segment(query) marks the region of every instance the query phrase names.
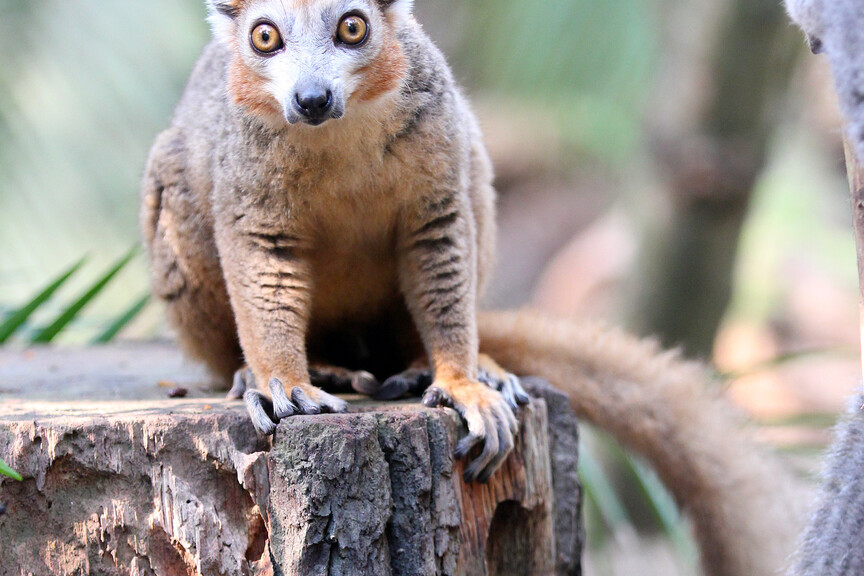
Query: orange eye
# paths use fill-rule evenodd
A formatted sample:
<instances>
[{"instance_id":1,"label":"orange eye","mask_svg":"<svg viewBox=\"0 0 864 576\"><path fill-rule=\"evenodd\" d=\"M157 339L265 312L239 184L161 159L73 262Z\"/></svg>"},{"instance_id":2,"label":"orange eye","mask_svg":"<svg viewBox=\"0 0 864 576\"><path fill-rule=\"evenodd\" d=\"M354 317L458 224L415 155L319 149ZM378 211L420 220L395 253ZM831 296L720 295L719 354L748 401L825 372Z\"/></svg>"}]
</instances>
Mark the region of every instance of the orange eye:
<instances>
[{"instance_id":1,"label":"orange eye","mask_svg":"<svg viewBox=\"0 0 864 576\"><path fill-rule=\"evenodd\" d=\"M251 37L251 45L259 52L265 54L273 53L283 47L282 39L277 29L271 24L263 23L258 25L252 30Z\"/></svg>"},{"instance_id":2,"label":"orange eye","mask_svg":"<svg viewBox=\"0 0 864 576\"><path fill-rule=\"evenodd\" d=\"M349 15L342 18L337 29L337 39L344 44L351 46L357 46L366 40L368 33L368 25L365 19L358 15Z\"/></svg>"}]
</instances>

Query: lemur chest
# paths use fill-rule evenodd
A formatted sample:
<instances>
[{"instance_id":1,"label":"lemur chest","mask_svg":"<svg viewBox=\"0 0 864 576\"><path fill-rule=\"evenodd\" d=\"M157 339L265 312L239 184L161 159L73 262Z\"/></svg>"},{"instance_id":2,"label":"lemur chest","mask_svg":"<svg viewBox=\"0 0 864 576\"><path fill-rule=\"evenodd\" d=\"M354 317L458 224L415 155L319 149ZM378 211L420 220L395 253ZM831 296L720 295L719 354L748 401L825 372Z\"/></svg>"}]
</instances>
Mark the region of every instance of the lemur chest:
<instances>
[{"instance_id":1,"label":"lemur chest","mask_svg":"<svg viewBox=\"0 0 864 576\"><path fill-rule=\"evenodd\" d=\"M314 198L304 204L309 213L299 216L305 221L306 237L310 239L310 268L312 276L312 322L334 323L371 317L390 305L398 296L396 238L399 222L399 203L383 179L366 181L367 187L346 183L344 187L324 189Z\"/></svg>"}]
</instances>

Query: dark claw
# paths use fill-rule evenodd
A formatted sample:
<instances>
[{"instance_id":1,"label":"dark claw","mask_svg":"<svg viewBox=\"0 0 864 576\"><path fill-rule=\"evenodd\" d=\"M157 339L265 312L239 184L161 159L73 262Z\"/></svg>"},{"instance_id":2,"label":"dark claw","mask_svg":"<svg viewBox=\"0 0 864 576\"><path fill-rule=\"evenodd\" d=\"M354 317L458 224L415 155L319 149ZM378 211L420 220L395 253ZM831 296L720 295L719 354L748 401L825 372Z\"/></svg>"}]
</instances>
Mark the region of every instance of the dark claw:
<instances>
[{"instance_id":1,"label":"dark claw","mask_svg":"<svg viewBox=\"0 0 864 576\"><path fill-rule=\"evenodd\" d=\"M436 407L442 405L443 401L446 396L444 392L441 389L433 387L434 388L429 388L423 396L421 401L425 406L430 407Z\"/></svg>"},{"instance_id":2,"label":"dark claw","mask_svg":"<svg viewBox=\"0 0 864 576\"><path fill-rule=\"evenodd\" d=\"M433 380L432 373L427 370L409 369L402 373L389 377L373 395L376 400L394 400L402 397L406 395L417 395L431 385Z\"/></svg>"},{"instance_id":3,"label":"dark claw","mask_svg":"<svg viewBox=\"0 0 864 576\"><path fill-rule=\"evenodd\" d=\"M293 387L291 394L291 399L298 408L301 413L307 415L311 415L320 414L322 411L322 407L318 404L310 399L303 389L299 387Z\"/></svg>"},{"instance_id":4,"label":"dark claw","mask_svg":"<svg viewBox=\"0 0 864 576\"><path fill-rule=\"evenodd\" d=\"M293 415L298 412L298 408L288 397L285 391L284 384L278 378L271 378L269 384L275 415L279 419L285 418Z\"/></svg>"}]
</instances>

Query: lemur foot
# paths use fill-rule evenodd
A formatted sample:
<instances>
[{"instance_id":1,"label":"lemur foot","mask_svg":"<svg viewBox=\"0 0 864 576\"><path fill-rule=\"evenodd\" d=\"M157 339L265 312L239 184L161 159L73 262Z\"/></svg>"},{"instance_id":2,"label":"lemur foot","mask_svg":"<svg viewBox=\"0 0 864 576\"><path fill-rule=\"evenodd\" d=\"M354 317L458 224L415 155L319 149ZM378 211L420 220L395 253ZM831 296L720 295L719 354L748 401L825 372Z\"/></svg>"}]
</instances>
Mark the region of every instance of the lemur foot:
<instances>
[{"instance_id":1,"label":"lemur foot","mask_svg":"<svg viewBox=\"0 0 864 576\"><path fill-rule=\"evenodd\" d=\"M382 384L371 392L370 395L377 400L394 400L406 396L418 396L432 384L433 380L433 376L431 370L425 369L411 368L399 374L390 377Z\"/></svg>"},{"instance_id":2,"label":"lemur foot","mask_svg":"<svg viewBox=\"0 0 864 576\"><path fill-rule=\"evenodd\" d=\"M365 371L354 371L339 367L326 365L313 365L309 369L311 383L323 390L334 393L355 392L366 395L372 395L380 386L374 375Z\"/></svg>"},{"instance_id":3,"label":"lemur foot","mask_svg":"<svg viewBox=\"0 0 864 576\"><path fill-rule=\"evenodd\" d=\"M478 371L478 380L493 389L501 392L512 410L516 412L519 406L530 404L530 397L523 387L519 378L503 369L490 357L484 354L480 354L478 361L479 366Z\"/></svg>"},{"instance_id":4,"label":"lemur foot","mask_svg":"<svg viewBox=\"0 0 864 576\"><path fill-rule=\"evenodd\" d=\"M342 393L354 391L361 394L370 395L379 388L379 384L373 375L364 371L353 371L343 368L321 365L316 365L308 369L312 385L332 393ZM243 398L246 390L256 388L254 375L248 367L244 367L235 372L232 387L225 397L230 400L238 400Z\"/></svg>"},{"instance_id":5,"label":"lemur foot","mask_svg":"<svg viewBox=\"0 0 864 576\"><path fill-rule=\"evenodd\" d=\"M296 415L311 415L323 413L341 413L347 411L348 404L344 401L313 386L305 385L294 386L291 390L290 397L286 392L284 385L278 378L271 378L269 385L271 398L267 398L262 392L252 389L247 390L243 396L251 419L254 426L260 433L267 435L273 434L279 421L284 418Z\"/></svg>"},{"instance_id":6,"label":"lemur foot","mask_svg":"<svg viewBox=\"0 0 864 576\"><path fill-rule=\"evenodd\" d=\"M238 400L243 398L247 389L251 388L255 388L255 382L253 372L247 367L243 367L235 372L232 387L227 394L226 398L229 400Z\"/></svg>"},{"instance_id":7,"label":"lemur foot","mask_svg":"<svg viewBox=\"0 0 864 576\"><path fill-rule=\"evenodd\" d=\"M473 448L483 441L483 450L464 470L463 477L466 482L478 481L484 484L501 465L512 451L515 444L515 437L518 432L518 423L508 402L501 393L478 382L465 381L454 385L436 384L429 388L421 400L426 407L445 406L454 408L466 423L469 434L457 444L454 454L457 459L464 459Z\"/></svg>"}]
</instances>

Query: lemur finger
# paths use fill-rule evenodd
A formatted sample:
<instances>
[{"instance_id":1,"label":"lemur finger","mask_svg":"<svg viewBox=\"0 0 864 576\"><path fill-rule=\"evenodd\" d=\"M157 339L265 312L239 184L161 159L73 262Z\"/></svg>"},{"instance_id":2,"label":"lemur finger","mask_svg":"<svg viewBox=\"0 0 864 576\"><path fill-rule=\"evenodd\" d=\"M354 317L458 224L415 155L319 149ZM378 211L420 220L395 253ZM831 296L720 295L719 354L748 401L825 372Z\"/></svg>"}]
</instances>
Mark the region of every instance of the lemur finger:
<instances>
[{"instance_id":1,"label":"lemur finger","mask_svg":"<svg viewBox=\"0 0 864 576\"><path fill-rule=\"evenodd\" d=\"M508 373L506 377L502 382L502 390L509 403L511 398L516 404L518 406L530 404L530 397L522 386L521 379L514 375Z\"/></svg>"},{"instance_id":2,"label":"lemur finger","mask_svg":"<svg viewBox=\"0 0 864 576\"><path fill-rule=\"evenodd\" d=\"M322 408L324 412L337 413L343 413L348 411L348 403L340 398L337 397L320 390L315 390L315 400Z\"/></svg>"},{"instance_id":3,"label":"lemur finger","mask_svg":"<svg viewBox=\"0 0 864 576\"><path fill-rule=\"evenodd\" d=\"M464 459L471 449L487 437L487 432L489 429L481 412L476 408L468 408L460 412L468 428L468 434L458 443L453 455L459 460Z\"/></svg>"},{"instance_id":4,"label":"lemur finger","mask_svg":"<svg viewBox=\"0 0 864 576\"><path fill-rule=\"evenodd\" d=\"M251 371L247 368L243 368L236 371L234 375L232 387L225 398L232 400L238 400L243 398L244 394L249 387L254 387L254 377Z\"/></svg>"},{"instance_id":5,"label":"lemur finger","mask_svg":"<svg viewBox=\"0 0 864 576\"><path fill-rule=\"evenodd\" d=\"M464 480L470 483L477 479L480 474L485 470L498 454L500 444L499 439L498 426L496 422L496 416L492 410L486 410L483 414L483 423L485 430L485 440L482 452L466 467L463 476Z\"/></svg>"},{"instance_id":6,"label":"lemur finger","mask_svg":"<svg viewBox=\"0 0 864 576\"><path fill-rule=\"evenodd\" d=\"M288 398L282 381L277 378L271 378L269 384L275 415L277 419L285 418L296 414L299 410L297 406Z\"/></svg>"},{"instance_id":7,"label":"lemur finger","mask_svg":"<svg viewBox=\"0 0 864 576\"><path fill-rule=\"evenodd\" d=\"M430 386L433 380L431 371L415 369L410 369L388 378L374 394L373 397L378 400L394 400L406 395L416 395L425 390Z\"/></svg>"},{"instance_id":8,"label":"lemur finger","mask_svg":"<svg viewBox=\"0 0 864 576\"><path fill-rule=\"evenodd\" d=\"M485 468L480 473L477 477L477 481L484 483L488 482L493 474L504 462L508 458L514 447L515 441L512 430L508 430L508 424L499 419L497 426L497 431L499 443L499 448L498 452Z\"/></svg>"},{"instance_id":9,"label":"lemur finger","mask_svg":"<svg viewBox=\"0 0 864 576\"><path fill-rule=\"evenodd\" d=\"M247 411L256 430L260 433L267 435L271 435L275 433L276 429L276 419L274 415L273 406L269 399L259 391L250 389L246 391L243 397L247 408Z\"/></svg>"},{"instance_id":10,"label":"lemur finger","mask_svg":"<svg viewBox=\"0 0 864 576\"><path fill-rule=\"evenodd\" d=\"M294 387L291 392L291 400L298 407L300 414L310 415L319 414L323 411L321 405L316 402L312 401L303 389L299 387Z\"/></svg>"},{"instance_id":11,"label":"lemur finger","mask_svg":"<svg viewBox=\"0 0 864 576\"><path fill-rule=\"evenodd\" d=\"M521 383L521 379L513 375L510 375L514 382L513 383L514 391L517 402L520 405L529 405L531 402L531 397L524 388Z\"/></svg>"},{"instance_id":12,"label":"lemur finger","mask_svg":"<svg viewBox=\"0 0 864 576\"><path fill-rule=\"evenodd\" d=\"M372 396L379 387L379 383L373 374L365 371L358 371L353 374L351 381L351 387L355 392L369 396Z\"/></svg>"},{"instance_id":13,"label":"lemur finger","mask_svg":"<svg viewBox=\"0 0 864 576\"><path fill-rule=\"evenodd\" d=\"M507 380L503 378L498 378L491 372L484 368L480 368L478 371L478 381L497 391L501 392L507 402L514 411L518 409L518 405L510 387L507 386Z\"/></svg>"}]
</instances>

